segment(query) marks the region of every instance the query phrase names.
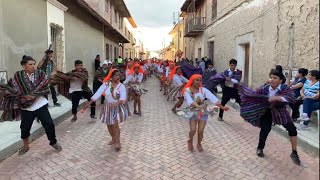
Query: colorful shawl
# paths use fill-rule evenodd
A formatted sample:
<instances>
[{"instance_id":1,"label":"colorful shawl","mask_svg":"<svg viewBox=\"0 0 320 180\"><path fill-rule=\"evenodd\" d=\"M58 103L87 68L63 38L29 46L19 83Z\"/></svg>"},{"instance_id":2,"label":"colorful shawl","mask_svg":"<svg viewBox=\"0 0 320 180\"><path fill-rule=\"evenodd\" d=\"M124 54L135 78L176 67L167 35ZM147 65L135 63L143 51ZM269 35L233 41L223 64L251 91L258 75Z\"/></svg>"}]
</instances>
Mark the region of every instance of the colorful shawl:
<instances>
[{"instance_id":1,"label":"colorful shawl","mask_svg":"<svg viewBox=\"0 0 320 180\"><path fill-rule=\"evenodd\" d=\"M75 70L73 70L67 73L60 72L58 71L55 75L54 80L59 83L58 89L59 89L60 94L69 99L71 98L69 93L70 85L70 77L75 77L80 79L84 82L82 86L82 90L84 91L92 94L92 92L90 88L88 86L88 80L89 76L88 75L88 71L84 68L79 72Z\"/></svg>"},{"instance_id":2,"label":"colorful shawl","mask_svg":"<svg viewBox=\"0 0 320 180\"><path fill-rule=\"evenodd\" d=\"M209 71L211 70L206 70L203 75L202 84L203 82L203 87L205 87L212 92L213 92L215 88L216 88L219 83L219 81L217 81L213 80L213 79L217 73L217 71L215 70Z\"/></svg>"},{"instance_id":3,"label":"colorful shawl","mask_svg":"<svg viewBox=\"0 0 320 180\"><path fill-rule=\"evenodd\" d=\"M41 70L35 70L34 75L34 82L30 81L30 80L25 70L14 73L14 77L9 80L7 84L0 84L0 110L4 111L1 117L0 121L10 121L15 119L19 119L21 111L21 108L26 108L30 106L34 103L34 100L28 100L22 99L22 96L28 95L39 96L46 96L49 94L50 90L48 85L49 81L46 77L46 74Z\"/></svg>"},{"instance_id":4,"label":"colorful shawl","mask_svg":"<svg viewBox=\"0 0 320 180\"><path fill-rule=\"evenodd\" d=\"M203 73L201 68L197 68L194 66L190 64L186 61L183 61L181 64L181 68L183 72L183 76L187 78L188 80L192 75L196 74L198 74L202 75Z\"/></svg>"},{"instance_id":5,"label":"colorful shawl","mask_svg":"<svg viewBox=\"0 0 320 180\"><path fill-rule=\"evenodd\" d=\"M272 120L274 124L284 125L288 123L293 122L289 113L286 109L286 105L295 102L294 95L291 89L286 85L281 85L281 90L277 92L276 96L277 95L284 97L288 102L284 102L270 103L268 100L269 89L270 85L263 86L254 91L243 85L239 84L238 89L239 89L239 93L241 100L240 114L244 120L250 123L254 126L260 127L260 119L265 113L269 109L271 109L272 116Z\"/></svg>"}]
</instances>

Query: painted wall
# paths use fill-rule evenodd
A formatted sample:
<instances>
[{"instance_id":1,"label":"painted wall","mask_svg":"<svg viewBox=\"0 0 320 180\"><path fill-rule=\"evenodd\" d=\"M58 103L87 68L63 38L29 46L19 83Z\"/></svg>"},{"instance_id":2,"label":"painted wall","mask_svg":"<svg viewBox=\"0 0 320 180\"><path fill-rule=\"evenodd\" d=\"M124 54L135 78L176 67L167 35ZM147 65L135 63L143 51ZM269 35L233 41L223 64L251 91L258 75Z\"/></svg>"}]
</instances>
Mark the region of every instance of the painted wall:
<instances>
[{"instance_id":1,"label":"painted wall","mask_svg":"<svg viewBox=\"0 0 320 180\"><path fill-rule=\"evenodd\" d=\"M47 23L47 14L46 1L38 0L27 0L29 1L13 0L8 1L6 0L0 0L0 5L0 70L7 70L10 78L17 70L21 70L20 62L22 57L25 54L31 56L38 61L44 56L44 52L48 47L48 37L47 28L40 28L42 27L46 27Z\"/></svg>"},{"instance_id":2,"label":"painted wall","mask_svg":"<svg viewBox=\"0 0 320 180\"><path fill-rule=\"evenodd\" d=\"M51 23L58 25L63 28L62 33L62 34L63 58L62 60L63 64L62 71L66 71L65 58L65 39L64 18L64 10L61 9L52 3L51 4L48 0L47 5L47 18L48 36L47 34L48 40L48 47L51 43Z\"/></svg>"},{"instance_id":3,"label":"painted wall","mask_svg":"<svg viewBox=\"0 0 320 180\"><path fill-rule=\"evenodd\" d=\"M94 70L94 60L97 54L101 55L101 59L105 59L104 46L104 40L103 27L101 23L97 21L90 15L85 12L76 4L66 1L65 3L67 4L68 10L65 14L65 32L66 60L66 70L69 71L74 68L74 61L78 59L83 61L84 65L89 72L90 82L93 78Z\"/></svg>"}]
</instances>

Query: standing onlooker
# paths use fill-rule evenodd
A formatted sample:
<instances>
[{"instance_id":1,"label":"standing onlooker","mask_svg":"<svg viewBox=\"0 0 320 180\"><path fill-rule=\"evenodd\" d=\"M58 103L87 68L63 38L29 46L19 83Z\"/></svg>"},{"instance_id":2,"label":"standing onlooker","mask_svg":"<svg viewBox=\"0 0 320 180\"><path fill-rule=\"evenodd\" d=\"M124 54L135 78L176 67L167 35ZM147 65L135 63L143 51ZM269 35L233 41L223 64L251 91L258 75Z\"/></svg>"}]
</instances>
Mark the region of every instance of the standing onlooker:
<instances>
[{"instance_id":1,"label":"standing onlooker","mask_svg":"<svg viewBox=\"0 0 320 180\"><path fill-rule=\"evenodd\" d=\"M303 86L306 81L307 80L305 76L308 74L308 70L304 68L300 68L297 73L295 79L296 80L290 81L289 85L291 90L292 89L294 91L295 99L296 97L296 102L293 104L289 104L292 109L292 117L295 122L299 116L299 107L303 102L302 98L301 100L300 97L301 96L300 92Z\"/></svg>"},{"instance_id":2,"label":"standing onlooker","mask_svg":"<svg viewBox=\"0 0 320 180\"><path fill-rule=\"evenodd\" d=\"M320 75L319 70L311 70L309 74L308 78L300 92L303 100L303 113L299 119L297 119L301 121L300 124L300 129L304 129L308 128L308 124L309 124L312 111L320 109L319 108L320 103L319 90L319 83Z\"/></svg>"},{"instance_id":3,"label":"standing onlooker","mask_svg":"<svg viewBox=\"0 0 320 180\"><path fill-rule=\"evenodd\" d=\"M54 81L52 80L54 75L56 74L56 66L53 60L53 52L52 50L49 50L45 51L45 56L40 63L39 63L37 68L42 70L46 73L46 77L51 80L49 81L50 85L50 89L53 101L54 106L61 106L61 104L56 101L58 101L57 96L57 95L54 85L55 87Z\"/></svg>"},{"instance_id":4,"label":"standing onlooker","mask_svg":"<svg viewBox=\"0 0 320 180\"><path fill-rule=\"evenodd\" d=\"M97 71L100 66L100 62L101 64L100 59L100 55L96 55L95 62L95 71Z\"/></svg>"},{"instance_id":5,"label":"standing onlooker","mask_svg":"<svg viewBox=\"0 0 320 180\"><path fill-rule=\"evenodd\" d=\"M205 60L203 57L200 61L199 65L202 69L203 73L204 72L206 68L205 67Z\"/></svg>"}]
</instances>

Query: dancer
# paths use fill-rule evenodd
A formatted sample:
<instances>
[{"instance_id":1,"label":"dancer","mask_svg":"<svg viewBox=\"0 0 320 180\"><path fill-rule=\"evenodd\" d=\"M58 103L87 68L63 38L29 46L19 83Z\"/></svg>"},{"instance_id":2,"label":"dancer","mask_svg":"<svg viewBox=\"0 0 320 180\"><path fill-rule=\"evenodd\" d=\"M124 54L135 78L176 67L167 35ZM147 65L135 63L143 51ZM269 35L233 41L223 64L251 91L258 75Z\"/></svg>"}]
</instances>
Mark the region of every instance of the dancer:
<instances>
[{"instance_id":1,"label":"dancer","mask_svg":"<svg viewBox=\"0 0 320 180\"><path fill-rule=\"evenodd\" d=\"M73 122L77 121L77 111L79 104L81 98L84 97L88 100L90 100L92 93L91 89L88 86L88 72L83 66L83 62L80 60L76 60L75 63L75 69L67 73L58 72L55 77L55 79L60 82L61 94L66 97L72 100L72 111L73 117L71 121ZM91 107L91 112L90 117L95 120L95 107L93 104Z\"/></svg>"},{"instance_id":2,"label":"dancer","mask_svg":"<svg viewBox=\"0 0 320 180\"><path fill-rule=\"evenodd\" d=\"M119 151L121 148L119 123L124 122L130 115L129 107L126 101L127 95L125 86L120 82L120 71L116 69L112 69L104 80L104 82L97 91L92 97L90 101L86 104L86 108L88 108L105 93L106 102L102 110L100 117L101 121L107 125L108 131L112 139L108 144L110 145L114 145L115 150Z\"/></svg>"},{"instance_id":3,"label":"dancer","mask_svg":"<svg viewBox=\"0 0 320 180\"><path fill-rule=\"evenodd\" d=\"M172 79L170 77L171 72L172 72L175 67L175 64L173 63L169 63L169 65L166 69L166 80L164 84L164 94L162 95L167 95L169 94L169 90L171 90L172 83Z\"/></svg>"},{"instance_id":4,"label":"dancer","mask_svg":"<svg viewBox=\"0 0 320 180\"><path fill-rule=\"evenodd\" d=\"M241 103L240 114L245 120L249 122L253 125L261 128L259 137L259 141L256 153L258 157L264 157L263 151L268 135L271 130L272 124L276 124L281 125L287 129L290 139L292 148L292 152L290 156L294 163L298 165L301 163L299 157L297 153L297 131L295 126L289 113L286 108L286 105L290 103L294 103L295 99L292 90L286 85L281 82L285 79L282 73L277 70L272 69L269 75L270 80L270 84L262 86L256 91L252 91L252 90L242 85L238 87L241 98Z\"/></svg>"},{"instance_id":5,"label":"dancer","mask_svg":"<svg viewBox=\"0 0 320 180\"><path fill-rule=\"evenodd\" d=\"M181 107L182 103L183 105L184 98L182 94L182 90L184 86L188 81L183 75L182 77L182 70L180 66L176 66L173 70L170 75L170 78L173 84L173 87L169 93L168 96L167 100L169 100L171 98L173 99L178 98L178 102L176 103L172 109L172 112L177 113L177 111L176 109Z\"/></svg>"},{"instance_id":6,"label":"dancer","mask_svg":"<svg viewBox=\"0 0 320 180\"><path fill-rule=\"evenodd\" d=\"M188 149L193 152L193 138L196 132L197 125L198 127L198 141L197 148L199 152L203 152L202 144L201 144L203 137L203 132L208 118L208 114L207 110L211 111L212 109L208 107L206 103L204 102L206 98L207 99L212 103L221 108L222 109L227 111L230 108L222 106L216 96L215 96L207 89L203 87L202 86L202 76L199 74L195 74L190 77L190 79L188 82L185 86L182 92L183 93L186 100L187 105L189 108L191 112L193 112L189 119L190 121L190 128L188 144Z\"/></svg>"},{"instance_id":7,"label":"dancer","mask_svg":"<svg viewBox=\"0 0 320 180\"><path fill-rule=\"evenodd\" d=\"M39 63L37 68L42 70L42 71L46 73L46 75L49 80L49 85L53 101L54 106L62 106L60 105L62 104L58 103L57 94L55 88L56 83L55 82L53 79L53 78L56 73L56 65L53 60L53 51L51 50L46 50L45 53L45 57L43 57L42 61Z\"/></svg>"},{"instance_id":8,"label":"dancer","mask_svg":"<svg viewBox=\"0 0 320 180\"><path fill-rule=\"evenodd\" d=\"M131 92L129 93L133 96L134 102L134 114L136 114L140 116L142 115L141 110L141 95L147 92L147 90L143 89L141 85L143 78L143 72L142 68L139 64L135 64L131 69L128 77L123 83L125 85L129 85L130 89L131 87ZM138 111L135 109L137 109L136 107L138 104Z\"/></svg>"},{"instance_id":9,"label":"dancer","mask_svg":"<svg viewBox=\"0 0 320 180\"><path fill-rule=\"evenodd\" d=\"M21 138L23 141L23 147L19 150L18 154L22 155L29 151L29 140L30 132L34 119L37 118L40 120L42 125L45 130L46 134L51 146L58 151L62 150L61 146L57 142L55 132L55 127L47 106L48 106L48 101L46 98L50 91L48 83L49 82L44 71L35 69L36 61L32 57L28 56L23 56L21 63L24 69L24 70L16 72L13 77L6 85L0 84L0 94L3 94L5 96L0 96L0 109L4 110L4 114L10 115L14 114L14 118L19 119L17 118L21 117L21 122L20 126L21 132ZM4 116L7 117L12 118L12 116ZM11 119L5 119L8 120L13 120Z\"/></svg>"},{"instance_id":10,"label":"dancer","mask_svg":"<svg viewBox=\"0 0 320 180\"><path fill-rule=\"evenodd\" d=\"M223 74L225 77L225 79L224 83L220 83L224 86L222 86L223 92L221 105L223 106L227 104L230 99L235 99L238 104L240 105L241 101L240 97L238 94L238 90L236 87L237 84L241 81L242 75L242 71L241 71L238 69L236 69L237 63L238 62L234 59L231 59L229 62L230 69L226 70ZM221 121L223 121L223 113L224 113L223 109L220 109L218 120Z\"/></svg>"}]
</instances>

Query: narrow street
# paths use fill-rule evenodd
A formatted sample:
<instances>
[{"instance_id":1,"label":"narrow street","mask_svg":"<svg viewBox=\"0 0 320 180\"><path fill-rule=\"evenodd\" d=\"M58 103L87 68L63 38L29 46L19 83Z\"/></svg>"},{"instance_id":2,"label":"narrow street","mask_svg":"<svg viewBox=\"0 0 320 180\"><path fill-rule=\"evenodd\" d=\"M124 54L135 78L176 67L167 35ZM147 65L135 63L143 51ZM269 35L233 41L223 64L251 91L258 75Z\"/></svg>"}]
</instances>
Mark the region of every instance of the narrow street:
<instances>
[{"instance_id":1,"label":"narrow street","mask_svg":"<svg viewBox=\"0 0 320 180\"><path fill-rule=\"evenodd\" d=\"M187 150L188 123L170 112L172 102L168 102L159 91L158 80L154 78L148 79L145 87L150 90L143 98L143 117L133 116L121 126L122 151L116 152L107 144L110 140L106 127L97 120L92 122L88 113L79 114L80 120L72 124L69 118L56 127L58 139L63 147L62 152L57 153L49 145L45 135L31 143L30 152L20 157L16 154L0 163L0 180L31 179L101 179L105 180L114 179L206 179L268 179L272 180L279 179L317 179L319 175L319 159L300 151L300 157L306 167L300 167L293 164L289 156L291 151L289 141L272 131L266 144L265 159L257 157L255 153L259 130L244 122L240 117L238 112L231 110L226 115L224 123L217 121L215 117L209 119L205 132L203 147L205 152L200 153L196 151L192 153Z\"/></svg>"}]
</instances>

